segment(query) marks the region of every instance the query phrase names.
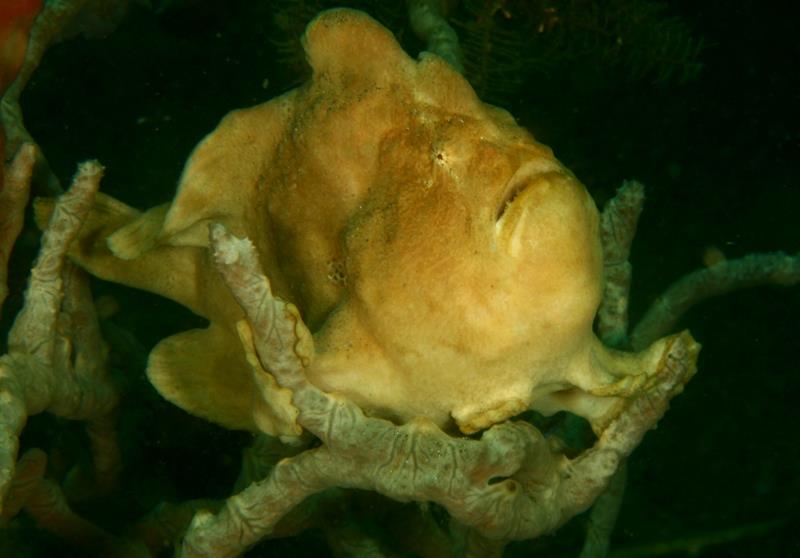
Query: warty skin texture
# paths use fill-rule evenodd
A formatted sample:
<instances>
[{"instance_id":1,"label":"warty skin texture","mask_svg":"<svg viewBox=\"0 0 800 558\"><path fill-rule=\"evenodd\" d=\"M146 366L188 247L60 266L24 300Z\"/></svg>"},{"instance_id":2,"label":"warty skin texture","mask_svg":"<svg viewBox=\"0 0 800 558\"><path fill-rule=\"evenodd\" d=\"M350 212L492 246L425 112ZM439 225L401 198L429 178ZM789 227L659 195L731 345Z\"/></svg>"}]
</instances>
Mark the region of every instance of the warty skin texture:
<instances>
[{"instance_id":1,"label":"warty skin texture","mask_svg":"<svg viewBox=\"0 0 800 558\"><path fill-rule=\"evenodd\" d=\"M588 419L598 429L635 385L652 375L663 346L635 355L606 350L593 334L592 323L601 298L602 266L597 209L581 183L505 111L482 103L464 79L436 56L408 57L388 31L362 13L338 9L310 23L303 41L314 74L307 84L265 104L232 112L200 143L188 161L174 202L142 213L101 195L72 255L95 275L168 296L210 320L210 327L167 337L151 354L147 374L161 394L188 411L226 426L283 435L300 433L290 395L259 363L237 325L243 316L208 258L208 225L219 221L235 234L251 238L277 295L294 303L315 336L316 358L306 373L315 386L350 398L368 413L402 422L424 416L443 428L475 433L532 407L548 414L565 408Z\"/></svg>"}]
</instances>

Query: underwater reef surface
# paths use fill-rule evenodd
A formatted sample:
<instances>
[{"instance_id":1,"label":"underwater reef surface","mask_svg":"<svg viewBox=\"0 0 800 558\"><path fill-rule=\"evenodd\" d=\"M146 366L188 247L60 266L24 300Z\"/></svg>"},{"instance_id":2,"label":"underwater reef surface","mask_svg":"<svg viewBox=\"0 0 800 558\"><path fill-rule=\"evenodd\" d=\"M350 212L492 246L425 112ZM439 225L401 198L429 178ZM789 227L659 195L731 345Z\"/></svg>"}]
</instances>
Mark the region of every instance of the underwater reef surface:
<instances>
[{"instance_id":1,"label":"underwater reef surface","mask_svg":"<svg viewBox=\"0 0 800 558\"><path fill-rule=\"evenodd\" d=\"M526 76L511 93L504 92L503 106L557 154L587 187L601 206L625 178L634 178L647 186L647 199L632 248L633 282L631 312L634 323L653 299L680 276L715 258L733 258L756 252L800 250L800 90L795 65L800 56L793 29L796 14L782 2L717 2L670 2L670 14L681 18L706 45L697 56L703 67L692 79L659 81L651 74L636 79L614 65L591 64L580 58ZM789 556L800 553L797 537L800 452L799 369L795 351L800 313L800 289L766 286L737 292L696 305L680 322L703 346L696 375L655 431L648 434L630 459L626 494L612 544L612 556L651 556L664 544L678 556L699 545L703 557ZM107 168L102 191L141 209L171 199L182 167L191 149L229 110L262 102L295 86L300 77L280 64L281 54L269 34L277 33L268 4L240 0L222 3L197 1L172 2L158 12L134 5L116 30L103 39L72 38L50 48L21 99L27 126L65 185L79 161L95 157ZM160 500L226 496L230 491L248 435L227 431L190 416L160 399L144 378L145 355L160 338L204 323L177 304L137 291L94 280L93 295L112 297L120 308L103 327L113 346L127 346L127 353L112 355L113 371L124 389L120 428L124 461L123 495L104 510L79 510L92 519L113 518L110 529L145 514ZM77 458L85 441L76 426L45 416L33 417L22 439L23 447L43 446L58 449L51 465L56 472ZM580 517L551 537L508 546L505 556L572 556L581 547L582 529ZM21 304L20 296L36 247L37 233L30 220L13 255L2 332ZM68 555L56 539L37 532L24 519L0 544L22 556ZM292 539L261 542L247 556L325 555L321 534L309 532ZM366 523L380 502L364 498L358 516ZM136 340L116 338L135 331Z\"/></svg>"}]
</instances>

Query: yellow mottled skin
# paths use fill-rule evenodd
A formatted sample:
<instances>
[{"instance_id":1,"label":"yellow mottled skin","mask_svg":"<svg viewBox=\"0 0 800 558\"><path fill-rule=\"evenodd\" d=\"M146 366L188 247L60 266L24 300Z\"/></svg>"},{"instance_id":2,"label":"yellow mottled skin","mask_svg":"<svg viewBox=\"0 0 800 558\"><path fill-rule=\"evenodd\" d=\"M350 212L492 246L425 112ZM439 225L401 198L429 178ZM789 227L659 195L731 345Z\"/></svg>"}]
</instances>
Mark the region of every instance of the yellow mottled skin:
<instances>
[{"instance_id":1,"label":"yellow mottled skin","mask_svg":"<svg viewBox=\"0 0 800 558\"><path fill-rule=\"evenodd\" d=\"M164 396L191 412L227 426L285 435L298 434L291 398L258 363L248 339L236 330L242 314L208 257L208 224L220 221L235 234L251 238L277 295L294 302L314 334L316 355L305 373L317 387L349 397L369 413L401 421L424 415L444 428L454 424L464 432L480 430L532 407L547 413L566 408L601 426L623 396L620 378L651 374L659 349L634 356L605 350L591 330L601 295L601 254L596 207L580 182L506 112L481 102L464 79L435 56L407 57L388 30L360 12L336 10L323 13L308 26L303 42L314 74L307 84L267 103L231 113L195 150L187 164L174 202L142 213L102 196L82 233L73 257L95 275L168 296L210 320L210 327L166 338L151 354L148 377Z\"/></svg>"}]
</instances>

